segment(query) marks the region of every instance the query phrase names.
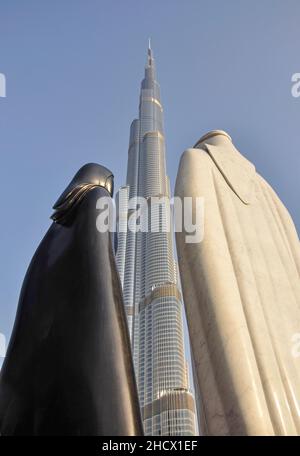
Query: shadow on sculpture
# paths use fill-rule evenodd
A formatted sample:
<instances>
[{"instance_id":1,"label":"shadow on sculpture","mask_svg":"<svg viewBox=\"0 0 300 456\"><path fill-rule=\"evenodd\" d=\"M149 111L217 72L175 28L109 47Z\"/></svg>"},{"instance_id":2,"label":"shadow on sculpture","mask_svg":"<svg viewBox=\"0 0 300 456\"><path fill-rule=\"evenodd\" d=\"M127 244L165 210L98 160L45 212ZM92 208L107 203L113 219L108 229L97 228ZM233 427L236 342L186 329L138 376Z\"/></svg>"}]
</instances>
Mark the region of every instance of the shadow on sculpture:
<instances>
[{"instance_id":1,"label":"shadow on sculpture","mask_svg":"<svg viewBox=\"0 0 300 456\"><path fill-rule=\"evenodd\" d=\"M108 169L96 164L87 164L80 169L54 206L53 223L38 248L31 262L25 277L21 292L15 324L0 378L0 435L93 435L116 436L143 435L127 326L118 274L116 268L110 232L100 233L96 227L96 218L99 212L96 208L98 198L113 196L113 175Z\"/></svg>"}]
</instances>

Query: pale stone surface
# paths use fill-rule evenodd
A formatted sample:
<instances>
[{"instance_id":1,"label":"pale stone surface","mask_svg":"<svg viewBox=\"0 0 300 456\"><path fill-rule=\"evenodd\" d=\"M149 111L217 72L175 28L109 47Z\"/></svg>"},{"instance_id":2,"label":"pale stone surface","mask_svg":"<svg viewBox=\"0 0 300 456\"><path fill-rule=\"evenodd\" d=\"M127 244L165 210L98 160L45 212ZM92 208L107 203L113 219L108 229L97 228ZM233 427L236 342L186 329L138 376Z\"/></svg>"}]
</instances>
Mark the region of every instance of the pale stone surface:
<instances>
[{"instance_id":1,"label":"pale stone surface","mask_svg":"<svg viewBox=\"0 0 300 456\"><path fill-rule=\"evenodd\" d=\"M300 292L299 279L300 263L299 240L290 215L268 183L255 171L255 167L237 151L228 135L221 131L213 131L197 143L197 148L186 150L182 156L177 177L175 195L180 196L204 197L204 240L197 244L186 244L185 239L186 232L176 234L180 271L194 361L195 379L197 383L201 400L201 427L204 434L211 435L300 435L300 357L296 357L293 351L293 336L300 332Z\"/></svg>"}]
</instances>

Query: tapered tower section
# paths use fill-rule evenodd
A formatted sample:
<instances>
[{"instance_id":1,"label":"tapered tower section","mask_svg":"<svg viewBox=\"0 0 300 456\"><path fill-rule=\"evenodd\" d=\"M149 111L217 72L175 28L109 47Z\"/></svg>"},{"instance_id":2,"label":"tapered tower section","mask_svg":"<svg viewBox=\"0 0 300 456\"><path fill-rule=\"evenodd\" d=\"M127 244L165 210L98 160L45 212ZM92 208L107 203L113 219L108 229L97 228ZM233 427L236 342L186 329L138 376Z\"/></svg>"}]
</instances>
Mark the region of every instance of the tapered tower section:
<instances>
[{"instance_id":1,"label":"tapered tower section","mask_svg":"<svg viewBox=\"0 0 300 456\"><path fill-rule=\"evenodd\" d=\"M132 221L137 208L147 213L148 217L142 217L142 230L131 230L129 222L126 234L121 230L117 261L123 284L124 299L130 332L142 415L146 435L195 435L195 419L194 400L187 381L183 334L183 307L181 294L177 282L177 267L174 257L173 234L170 228L169 205L170 189L169 180L166 174L165 143L163 121L163 109L160 98L160 89L156 77L155 63L152 50L149 43L145 73L141 86L139 110L139 118L134 120L131 124L128 156L127 183L119 190L124 193L119 199L121 219L124 222L124 213L127 213L127 219ZM140 197L144 200L143 206Z\"/></svg>"}]
</instances>

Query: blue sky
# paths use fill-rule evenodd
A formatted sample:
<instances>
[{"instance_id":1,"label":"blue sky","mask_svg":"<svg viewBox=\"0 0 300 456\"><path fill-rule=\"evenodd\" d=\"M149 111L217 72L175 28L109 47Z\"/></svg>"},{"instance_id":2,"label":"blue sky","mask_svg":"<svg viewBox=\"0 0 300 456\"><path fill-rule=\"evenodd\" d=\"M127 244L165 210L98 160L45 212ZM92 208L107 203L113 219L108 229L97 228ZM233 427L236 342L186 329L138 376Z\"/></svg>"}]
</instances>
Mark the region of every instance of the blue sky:
<instances>
[{"instance_id":1,"label":"blue sky","mask_svg":"<svg viewBox=\"0 0 300 456\"><path fill-rule=\"evenodd\" d=\"M300 71L300 2L296 0L226 0L146 0L26 0L2 0L0 6L0 73L6 74L7 98L0 98L1 209L0 242L0 331L9 337L13 322L22 281L32 255L50 223L51 207L74 173L86 162L96 161L114 171L116 188L125 182L126 174L128 138L130 122L137 115L139 88L145 62L148 37L152 38L164 108L167 146L167 167L173 186L181 153L208 130L218 128L228 131L241 152L256 165L257 170L270 182L290 211L299 230L300 224L299 203L300 99L291 96L291 75Z\"/></svg>"}]
</instances>

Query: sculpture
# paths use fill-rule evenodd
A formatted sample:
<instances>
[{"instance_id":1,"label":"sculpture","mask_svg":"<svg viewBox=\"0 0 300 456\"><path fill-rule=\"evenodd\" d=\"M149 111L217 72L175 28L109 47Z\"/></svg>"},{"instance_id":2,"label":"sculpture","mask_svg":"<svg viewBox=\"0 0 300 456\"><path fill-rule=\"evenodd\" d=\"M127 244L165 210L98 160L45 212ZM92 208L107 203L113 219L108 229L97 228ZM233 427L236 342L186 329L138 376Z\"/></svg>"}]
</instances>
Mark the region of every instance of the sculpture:
<instances>
[{"instance_id":1,"label":"sculpture","mask_svg":"<svg viewBox=\"0 0 300 456\"><path fill-rule=\"evenodd\" d=\"M185 233L176 232L176 237L180 271L194 362L194 374L200 397L200 425L204 434L215 435L300 435L300 360L293 355L293 338L300 330L300 292L299 279L300 263L299 240L290 215L271 187L256 171L254 166L236 150L228 134L222 131L212 131L200 139L194 148L186 150L181 159L176 184L176 196L204 197L204 238L199 244L185 243Z\"/></svg>"},{"instance_id":2,"label":"sculpture","mask_svg":"<svg viewBox=\"0 0 300 456\"><path fill-rule=\"evenodd\" d=\"M80 169L54 206L53 223L38 248L30 264L22 287L15 324L0 378L0 431L2 435L142 435L142 427L130 348L130 344L120 285L115 263L110 232L100 233L96 228L96 203L99 198L113 196L113 175L108 169L96 164L87 164Z\"/></svg>"}]
</instances>

